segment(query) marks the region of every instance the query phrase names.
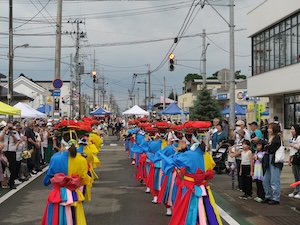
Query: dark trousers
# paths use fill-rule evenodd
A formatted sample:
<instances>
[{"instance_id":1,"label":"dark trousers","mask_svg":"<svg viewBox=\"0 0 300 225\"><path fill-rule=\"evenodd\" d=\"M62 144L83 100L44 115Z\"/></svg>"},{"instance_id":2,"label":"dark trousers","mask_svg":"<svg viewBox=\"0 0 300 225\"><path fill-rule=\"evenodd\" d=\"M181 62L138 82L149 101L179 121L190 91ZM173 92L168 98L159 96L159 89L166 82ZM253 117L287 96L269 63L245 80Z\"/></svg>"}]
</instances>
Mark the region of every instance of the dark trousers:
<instances>
[{"instance_id":1,"label":"dark trousers","mask_svg":"<svg viewBox=\"0 0 300 225\"><path fill-rule=\"evenodd\" d=\"M36 170L40 169L40 161L41 157L40 152L40 148L35 148L35 155L34 160L35 168Z\"/></svg>"},{"instance_id":2,"label":"dark trousers","mask_svg":"<svg viewBox=\"0 0 300 225\"><path fill-rule=\"evenodd\" d=\"M244 190L243 189L242 179L240 175L240 170L241 160L240 159L236 159L236 163L237 173L238 183L238 187L240 190Z\"/></svg>"},{"instance_id":3,"label":"dark trousers","mask_svg":"<svg viewBox=\"0 0 300 225\"><path fill-rule=\"evenodd\" d=\"M263 184L262 180L257 180L256 178L255 183L256 181L257 191L257 196L262 199L266 198L265 197L265 194L263 186Z\"/></svg>"},{"instance_id":4,"label":"dark trousers","mask_svg":"<svg viewBox=\"0 0 300 225\"><path fill-rule=\"evenodd\" d=\"M17 179L19 176L21 164L21 161L16 161L16 169Z\"/></svg>"},{"instance_id":5,"label":"dark trousers","mask_svg":"<svg viewBox=\"0 0 300 225\"><path fill-rule=\"evenodd\" d=\"M16 152L6 151L4 153L5 155L8 160L9 164L9 168L11 175L10 174L9 185L10 187L14 186L14 181L17 177L17 173L16 168L17 170L16 166L17 168L16 161Z\"/></svg>"},{"instance_id":6,"label":"dark trousers","mask_svg":"<svg viewBox=\"0 0 300 225\"><path fill-rule=\"evenodd\" d=\"M242 179L243 189L242 189L245 194L245 195L252 196L252 177L250 175L251 169L250 165L242 165L242 172L241 177Z\"/></svg>"}]
</instances>

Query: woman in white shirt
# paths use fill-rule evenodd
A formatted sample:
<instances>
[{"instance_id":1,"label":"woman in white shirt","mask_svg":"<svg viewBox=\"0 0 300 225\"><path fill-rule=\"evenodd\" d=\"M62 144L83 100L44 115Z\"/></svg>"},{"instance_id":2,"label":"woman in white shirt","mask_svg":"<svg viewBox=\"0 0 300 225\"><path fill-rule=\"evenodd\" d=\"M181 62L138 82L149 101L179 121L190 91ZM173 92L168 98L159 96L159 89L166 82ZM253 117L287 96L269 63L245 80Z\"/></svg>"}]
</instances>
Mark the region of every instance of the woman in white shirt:
<instances>
[{"instance_id":1,"label":"woman in white shirt","mask_svg":"<svg viewBox=\"0 0 300 225\"><path fill-rule=\"evenodd\" d=\"M295 125L291 127L291 131L292 137L290 141L290 153L289 166L292 166L292 170L294 175L295 181L296 182L300 180L300 165L296 165L293 161L294 156L299 150L300 152L300 127L299 125ZM297 185L292 193L288 195L289 197L294 198L300 199L300 185Z\"/></svg>"}]
</instances>

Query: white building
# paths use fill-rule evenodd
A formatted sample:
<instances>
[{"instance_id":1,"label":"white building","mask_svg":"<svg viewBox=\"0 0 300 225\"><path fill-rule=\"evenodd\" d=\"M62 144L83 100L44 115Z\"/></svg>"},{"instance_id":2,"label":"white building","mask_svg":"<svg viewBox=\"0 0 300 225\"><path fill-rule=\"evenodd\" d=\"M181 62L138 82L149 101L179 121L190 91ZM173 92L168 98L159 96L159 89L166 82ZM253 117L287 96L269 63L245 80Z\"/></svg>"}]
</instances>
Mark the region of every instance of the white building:
<instances>
[{"instance_id":1,"label":"white building","mask_svg":"<svg viewBox=\"0 0 300 225\"><path fill-rule=\"evenodd\" d=\"M34 81L22 74L14 80L13 85L14 91L21 93L33 99L33 101L25 101L25 103L36 109L47 103L53 107L53 97L50 91L54 89L51 81ZM70 81L64 81L62 88L61 87L60 108L61 116L68 116L70 111ZM4 87L8 87L8 85L3 82ZM62 101L62 98L64 98L65 102Z\"/></svg>"},{"instance_id":2,"label":"white building","mask_svg":"<svg viewBox=\"0 0 300 225\"><path fill-rule=\"evenodd\" d=\"M289 129L291 125L300 123L300 85L299 81L300 61L300 0L290 0L286 1L278 0L267 0L248 14L248 34L252 41L252 76L248 80L248 91L250 96L269 97L269 101L270 119L274 116L278 116L285 129Z\"/></svg>"}]
</instances>

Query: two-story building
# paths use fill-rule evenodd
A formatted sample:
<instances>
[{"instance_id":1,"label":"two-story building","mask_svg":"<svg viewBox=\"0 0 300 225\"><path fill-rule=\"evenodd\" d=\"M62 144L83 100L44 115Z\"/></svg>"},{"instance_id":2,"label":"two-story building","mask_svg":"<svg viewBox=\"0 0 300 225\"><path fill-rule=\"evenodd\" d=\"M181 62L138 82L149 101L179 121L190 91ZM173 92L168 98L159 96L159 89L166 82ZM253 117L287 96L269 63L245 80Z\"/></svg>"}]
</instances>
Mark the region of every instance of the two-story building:
<instances>
[{"instance_id":1,"label":"two-story building","mask_svg":"<svg viewBox=\"0 0 300 225\"><path fill-rule=\"evenodd\" d=\"M264 96L269 97L269 105L270 119L274 116L278 116L285 129L289 129L294 124L300 124L300 87L299 83L300 59L300 0L294 0L284 1L278 0L267 0L253 10L248 14L248 34L252 41L252 76L248 80L248 87L249 95L254 96Z\"/></svg>"},{"instance_id":2,"label":"two-story building","mask_svg":"<svg viewBox=\"0 0 300 225\"><path fill-rule=\"evenodd\" d=\"M247 118L250 120L255 120L255 115L258 122L260 119L260 113L268 109L269 99L266 97L253 97L248 94L247 85L247 80L240 79L236 81L235 90L235 94L236 102L240 105L246 110L247 114ZM197 97L199 93L203 88L203 79L194 79L185 83L185 85L183 89L184 93L178 96L178 106L185 110L188 111L193 107ZM208 90L211 90L212 96L218 100L221 109L228 107L230 103L229 98L230 98L229 89L229 82L221 82L216 79L208 79L206 82L206 86Z\"/></svg>"}]
</instances>

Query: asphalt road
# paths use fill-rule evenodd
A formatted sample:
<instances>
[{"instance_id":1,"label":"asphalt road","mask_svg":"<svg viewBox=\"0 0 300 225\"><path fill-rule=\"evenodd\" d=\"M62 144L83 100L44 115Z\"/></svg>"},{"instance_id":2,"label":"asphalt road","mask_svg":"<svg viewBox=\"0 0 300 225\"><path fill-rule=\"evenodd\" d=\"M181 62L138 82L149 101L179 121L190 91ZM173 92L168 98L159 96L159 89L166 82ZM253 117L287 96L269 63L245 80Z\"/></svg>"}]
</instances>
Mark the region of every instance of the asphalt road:
<instances>
[{"instance_id":1,"label":"asphalt road","mask_svg":"<svg viewBox=\"0 0 300 225\"><path fill-rule=\"evenodd\" d=\"M152 198L150 194L144 194L145 187L138 182L134 178L135 169L130 165L130 161L127 157L120 141L117 146L110 146L110 143L116 143L114 136L110 141L106 141L105 145L99 155L102 165L101 167L96 169L99 179L94 182L92 193L92 201L84 203L87 222L90 225L167 225L170 219L164 215L165 210L163 205L153 205L151 202ZM40 176L14 194L5 201L0 204L0 225L13 225L17 224L28 225L36 225L40 224L50 187L44 187L42 183L43 173Z\"/></svg>"}]
</instances>

